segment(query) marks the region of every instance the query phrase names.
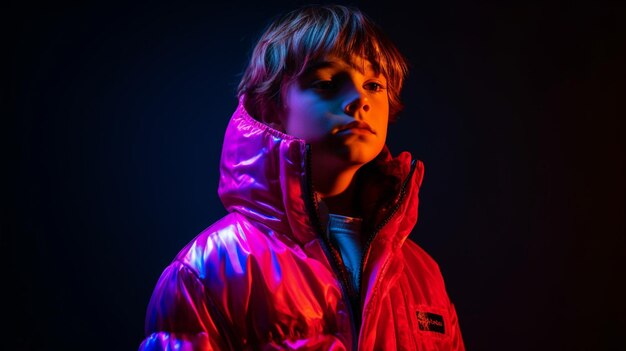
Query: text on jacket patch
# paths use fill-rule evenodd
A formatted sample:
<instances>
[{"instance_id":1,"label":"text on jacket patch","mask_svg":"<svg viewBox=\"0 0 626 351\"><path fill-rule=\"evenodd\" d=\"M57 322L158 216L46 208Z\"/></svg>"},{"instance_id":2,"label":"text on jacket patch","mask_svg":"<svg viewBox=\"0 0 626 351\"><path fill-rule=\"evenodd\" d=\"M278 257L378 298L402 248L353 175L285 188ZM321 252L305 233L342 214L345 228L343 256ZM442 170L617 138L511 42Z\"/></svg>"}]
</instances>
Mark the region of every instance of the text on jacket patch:
<instances>
[{"instance_id":1,"label":"text on jacket patch","mask_svg":"<svg viewBox=\"0 0 626 351\"><path fill-rule=\"evenodd\" d=\"M444 334L445 332L444 321L442 316L434 313L428 312L416 311L419 328L420 330L434 332Z\"/></svg>"}]
</instances>

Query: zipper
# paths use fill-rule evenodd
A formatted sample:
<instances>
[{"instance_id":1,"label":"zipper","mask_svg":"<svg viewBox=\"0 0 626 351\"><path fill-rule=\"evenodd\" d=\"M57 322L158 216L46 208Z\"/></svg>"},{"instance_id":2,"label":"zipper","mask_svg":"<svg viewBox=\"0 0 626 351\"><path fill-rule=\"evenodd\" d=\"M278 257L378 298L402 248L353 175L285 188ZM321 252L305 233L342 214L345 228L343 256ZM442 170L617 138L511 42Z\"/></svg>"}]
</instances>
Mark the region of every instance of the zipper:
<instances>
[{"instance_id":1,"label":"zipper","mask_svg":"<svg viewBox=\"0 0 626 351\"><path fill-rule=\"evenodd\" d=\"M358 350L358 339L362 321L360 315L356 317L354 311L358 311L360 306L360 298L362 294L362 279L365 262L365 258L369 252L372 241L387 223L388 223L398 210L406 195L406 188L416 168L417 163L414 158L411 162L411 167L409 173L402 183L397 200L385 218L377 225L375 230L371 232L366 242L361 256L360 265L360 269L356 291L352 287L348 280L348 274L338 252L334 249L326 235L326 230L321 225L319 213L319 205L315 197L311 177L311 149L309 144L306 144L306 186L309 215L312 220L314 228L322 239L322 247L338 277L344 298L348 301L348 310L352 321L353 341L353 349Z\"/></svg>"},{"instance_id":2,"label":"zipper","mask_svg":"<svg viewBox=\"0 0 626 351\"><path fill-rule=\"evenodd\" d=\"M395 201L394 205L385 218L377 225L375 230L372 231L365 244L362 253L360 263L360 271L358 279L358 286L357 288L360 297L362 294L362 279L365 263L365 258L369 252L371 244L374 239L386 224L388 223L398 210L403 201L406 194L406 187L408 183L412 177L414 172L416 168L417 161L412 158L410 172L403 182L398 196L397 201ZM360 326L361 321L359 321L359 330Z\"/></svg>"},{"instance_id":3,"label":"zipper","mask_svg":"<svg viewBox=\"0 0 626 351\"><path fill-rule=\"evenodd\" d=\"M322 239L322 247L334 270L339 282L345 300L347 300L347 306L351 321L353 340L353 349L357 351L360 326L360 317L357 328L357 321L355 318L355 312L359 304L360 299L358 299L357 292L349 284L347 271L342 261L338 252L334 249L326 235L326 230L322 227L319 214L319 205L314 193L311 175L311 148L309 144L306 144L306 188L307 194L306 198L309 206L307 206L312 223L315 230Z\"/></svg>"}]
</instances>

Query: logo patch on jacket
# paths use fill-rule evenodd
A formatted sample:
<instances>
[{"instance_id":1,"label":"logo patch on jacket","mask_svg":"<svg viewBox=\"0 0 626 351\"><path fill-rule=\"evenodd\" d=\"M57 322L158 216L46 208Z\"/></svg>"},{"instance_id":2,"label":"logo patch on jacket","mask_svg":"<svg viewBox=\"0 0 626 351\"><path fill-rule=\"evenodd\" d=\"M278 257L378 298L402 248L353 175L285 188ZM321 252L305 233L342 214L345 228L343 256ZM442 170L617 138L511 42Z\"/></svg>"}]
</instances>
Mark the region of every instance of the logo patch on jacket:
<instances>
[{"instance_id":1,"label":"logo patch on jacket","mask_svg":"<svg viewBox=\"0 0 626 351\"><path fill-rule=\"evenodd\" d=\"M443 316L434 313L428 312L416 311L419 329L422 331L427 331L445 334L445 329Z\"/></svg>"}]
</instances>

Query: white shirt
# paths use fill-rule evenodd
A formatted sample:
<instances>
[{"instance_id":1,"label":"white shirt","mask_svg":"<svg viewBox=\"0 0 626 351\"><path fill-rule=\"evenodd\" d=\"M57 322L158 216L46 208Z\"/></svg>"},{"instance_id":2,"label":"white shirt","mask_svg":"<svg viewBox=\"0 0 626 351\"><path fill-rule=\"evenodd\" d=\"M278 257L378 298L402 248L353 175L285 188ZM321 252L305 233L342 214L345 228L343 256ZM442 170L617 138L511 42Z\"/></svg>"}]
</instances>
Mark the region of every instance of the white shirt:
<instances>
[{"instance_id":1,"label":"white shirt","mask_svg":"<svg viewBox=\"0 0 626 351\"><path fill-rule=\"evenodd\" d=\"M361 231L362 219L333 214L328 214L328 221L327 230L331 244L340 252L345 266L347 270L354 288L358 290L358 281L360 273L361 258L362 254Z\"/></svg>"}]
</instances>

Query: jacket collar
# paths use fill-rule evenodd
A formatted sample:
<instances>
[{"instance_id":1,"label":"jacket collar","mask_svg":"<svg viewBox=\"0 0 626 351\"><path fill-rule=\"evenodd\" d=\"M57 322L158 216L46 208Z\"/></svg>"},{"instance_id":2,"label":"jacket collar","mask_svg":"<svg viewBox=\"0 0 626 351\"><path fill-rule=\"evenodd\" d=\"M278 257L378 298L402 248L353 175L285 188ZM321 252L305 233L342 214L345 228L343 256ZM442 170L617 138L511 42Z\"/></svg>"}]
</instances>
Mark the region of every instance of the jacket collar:
<instances>
[{"instance_id":1,"label":"jacket collar","mask_svg":"<svg viewBox=\"0 0 626 351\"><path fill-rule=\"evenodd\" d=\"M227 211L240 213L268 228L274 235L285 235L302 244L306 244L316 237L305 203L305 197L306 145L304 141L276 130L250 116L244 107L242 97L226 129L221 157L218 194Z\"/></svg>"}]
</instances>

